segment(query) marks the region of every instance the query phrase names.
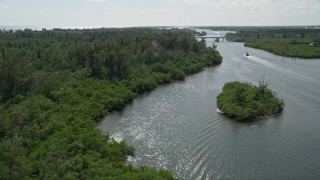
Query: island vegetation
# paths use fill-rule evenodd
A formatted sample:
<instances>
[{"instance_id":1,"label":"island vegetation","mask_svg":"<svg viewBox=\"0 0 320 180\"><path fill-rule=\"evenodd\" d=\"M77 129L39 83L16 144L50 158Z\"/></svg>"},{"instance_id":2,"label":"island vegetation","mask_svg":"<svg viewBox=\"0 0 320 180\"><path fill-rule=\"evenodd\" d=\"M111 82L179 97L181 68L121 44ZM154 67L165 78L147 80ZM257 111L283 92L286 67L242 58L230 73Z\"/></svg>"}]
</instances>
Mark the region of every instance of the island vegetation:
<instances>
[{"instance_id":1,"label":"island vegetation","mask_svg":"<svg viewBox=\"0 0 320 180\"><path fill-rule=\"evenodd\" d=\"M202 32L197 32L197 34L195 35L202 36L206 36L208 34L204 31L200 31Z\"/></svg>"},{"instance_id":2,"label":"island vegetation","mask_svg":"<svg viewBox=\"0 0 320 180\"><path fill-rule=\"evenodd\" d=\"M227 116L231 118L235 119L239 121L243 121L254 120L260 117L268 116L278 114L283 110L284 104L283 100L277 98L274 94L268 87L268 83L263 77L259 82L259 86L256 86L250 83L237 81L229 82L224 85L223 90L217 97L217 105L220 111Z\"/></svg>"},{"instance_id":3,"label":"island vegetation","mask_svg":"<svg viewBox=\"0 0 320 180\"><path fill-rule=\"evenodd\" d=\"M173 179L172 173L166 170L157 170L146 166L136 167L125 163L127 155L134 155L134 148L123 142L116 142L107 135L102 135L100 131L95 128L95 122L112 110L120 110L130 101L140 93L152 90L159 84L184 79L186 75L200 71L205 67L221 63L222 58L216 50L206 46L205 41L197 41L194 37L195 31L184 29L163 30L148 28L133 28L111 29L95 29L70 30L63 29L43 30L37 31L28 29L15 31L11 30L0 30L0 162L0 179L158 179Z\"/></svg>"},{"instance_id":4,"label":"island vegetation","mask_svg":"<svg viewBox=\"0 0 320 180\"><path fill-rule=\"evenodd\" d=\"M227 33L225 38L229 41L240 42L244 42L244 46L251 47L261 49L271 52L278 55L291 57L310 58L320 58L320 29L316 28L294 27L275 27L263 28L264 27L257 28L252 28L242 28L235 32L237 33Z\"/></svg>"}]
</instances>

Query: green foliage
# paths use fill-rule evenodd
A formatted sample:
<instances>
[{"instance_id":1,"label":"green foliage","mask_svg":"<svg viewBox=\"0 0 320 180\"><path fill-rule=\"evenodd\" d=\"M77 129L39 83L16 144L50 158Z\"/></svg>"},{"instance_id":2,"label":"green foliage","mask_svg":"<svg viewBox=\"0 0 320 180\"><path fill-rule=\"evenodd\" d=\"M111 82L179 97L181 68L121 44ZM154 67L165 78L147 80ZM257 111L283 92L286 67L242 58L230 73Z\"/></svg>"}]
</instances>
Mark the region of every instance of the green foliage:
<instances>
[{"instance_id":1,"label":"green foliage","mask_svg":"<svg viewBox=\"0 0 320 180\"><path fill-rule=\"evenodd\" d=\"M199 36L206 36L208 34L204 31L200 32L197 32L196 35Z\"/></svg>"},{"instance_id":2,"label":"green foliage","mask_svg":"<svg viewBox=\"0 0 320 180\"><path fill-rule=\"evenodd\" d=\"M229 33L225 36L228 41L241 42L245 42L245 46L261 49L271 52L278 55L285 56L293 57L310 58L320 58L319 38L320 40L320 30L302 29L256 29L252 30L242 30L236 33Z\"/></svg>"},{"instance_id":3,"label":"green foliage","mask_svg":"<svg viewBox=\"0 0 320 180\"><path fill-rule=\"evenodd\" d=\"M278 99L271 90L267 88L268 85L266 81L262 80L259 83L259 87L253 85L249 83L242 83L237 81L233 82L226 83L223 88L223 90L217 97L217 105L220 110L226 115L239 121L251 120L259 117L271 115L279 113L283 110L284 104L283 100Z\"/></svg>"},{"instance_id":4,"label":"green foliage","mask_svg":"<svg viewBox=\"0 0 320 180\"><path fill-rule=\"evenodd\" d=\"M120 110L139 93L143 93L153 89L159 84L183 79L186 75L200 71L204 67L221 63L222 58L218 52L195 40L194 31L186 30L162 30L147 28L132 28L128 29L103 29L69 30L58 29L37 31L25 30L0 32L0 83L0 179L169 179L174 179L170 171L158 170L144 166L137 168L125 164L126 157L134 154L134 149L123 142L117 142L102 134L95 127L94 123L111 110Z\"/></svg>"},{"instance_id":5,"label":"green foliage","mask_svg":"<svg viewBox=\"0 0 320 180\"><path fill-rule=\"evenodd\" d=\"M234 42L243 42L244 40L244 38L239 36L238 34L234 33L227 33L225 36L226 40Z\"/></svg>"}]
</instances>

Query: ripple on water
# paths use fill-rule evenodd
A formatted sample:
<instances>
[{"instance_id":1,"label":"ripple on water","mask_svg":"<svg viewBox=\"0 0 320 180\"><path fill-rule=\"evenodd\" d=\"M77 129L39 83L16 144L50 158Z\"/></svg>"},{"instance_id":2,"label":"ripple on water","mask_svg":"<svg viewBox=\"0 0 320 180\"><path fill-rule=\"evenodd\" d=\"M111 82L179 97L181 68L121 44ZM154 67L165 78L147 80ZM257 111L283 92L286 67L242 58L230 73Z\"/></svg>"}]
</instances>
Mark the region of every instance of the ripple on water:
<instances>
[{"instance_id":1,"label":"ripple on water","mask_svg":"<svg viewBox=\"0 0 320 180\"><path fill-rule=\"evenodd\" d=\"M316 170L318 169L316 168L320 166L320 154L318 153L313 153L316 151L312 150L315 148L311 144L307 144L300 140L302 139L297 136L283 135L278 137L278 143L274 143L274 147L273 148L275 153L278 153L282 156L284 156L291 160L291 162L300 163L300 165L307 166L308 169L312 169ZM318 143L318 142L315 138L314 143ZM295 134L300 134L296 132Z\"/></svg>"},{"instance_id":2,"label":"ripple on water","mask_svg":"<svg viewBox=\"0 0 320 180\"><path fill-rule=\"evenodd\" d=\"M247 49L238 43L219 43L218 48L222 50L225 61L219 66L188 77L184 82L173 83L169 85L161 86L153 91L136 99L118 116L112 116L111 128L107 130L113 138L120 140L125 139L129 144L134 146L136 150L136 160L133 164L138 165L145 164L159 168L166 168L173 171L179 179L317 179L320 175L320 144L320 124L319 120L320 112L320 90L319 81L311 76L320 77L319 72L314 69L307 72L302 70L299 65L291 64L287 67L285 61L280 63L273 60L273 56L268 54L263 57L253 57L249 60L242 54ZM251 123L239 123L215 111L216 107L215 97L221 90L225 82L237 80L246 80L256 83L261 73L271 80L272 87L286 103L285 109L281 116L271 117ZM254 55L257 50L251 48L249 53ZM313 63L320 67L318 62Z\"/></svg>"},{"instance_id":3,"label":"ripple on water","mask_svg":"<svg viewBox=\"0 0 320 180\"><path fill-rule=\"evenodd\" d=\"M212 161L212 155L211 151L214 146L214 151L218 152L223 151L224 147L224 144L221 137L217 136L217 129L221 129L220 125L221 121L219 121L216 117L212 116L210 117L200 118L198 133L197 132L195 148L192 151L190 160L191 164L186 170L186 171L190 171L191 175L192 178L197 179L203 179L204 177L208 177L210 172L211 172L212 174L210 166L209 168L210 161Z\"/></svg>"}]
</instances>

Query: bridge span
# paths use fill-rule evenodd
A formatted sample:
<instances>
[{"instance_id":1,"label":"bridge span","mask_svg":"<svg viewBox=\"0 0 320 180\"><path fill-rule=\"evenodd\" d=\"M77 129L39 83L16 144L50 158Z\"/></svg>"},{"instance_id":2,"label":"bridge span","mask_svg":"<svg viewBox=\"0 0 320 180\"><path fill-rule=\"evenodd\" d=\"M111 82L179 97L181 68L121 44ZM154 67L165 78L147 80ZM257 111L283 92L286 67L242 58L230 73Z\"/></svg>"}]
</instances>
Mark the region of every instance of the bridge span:
<instances>
[{"instance_id":1,"label":"bridge span","mask_svg":"<svg viewBox=\"0 0 320 180\"><path fill-rule=\"evenodd\" d=\"M220 40L224 41L225 37L223 36L195 36L195 38L199 38L204 39L212 38L215 39L216 42L219 42Z\"/></svg>"}]
</instances>

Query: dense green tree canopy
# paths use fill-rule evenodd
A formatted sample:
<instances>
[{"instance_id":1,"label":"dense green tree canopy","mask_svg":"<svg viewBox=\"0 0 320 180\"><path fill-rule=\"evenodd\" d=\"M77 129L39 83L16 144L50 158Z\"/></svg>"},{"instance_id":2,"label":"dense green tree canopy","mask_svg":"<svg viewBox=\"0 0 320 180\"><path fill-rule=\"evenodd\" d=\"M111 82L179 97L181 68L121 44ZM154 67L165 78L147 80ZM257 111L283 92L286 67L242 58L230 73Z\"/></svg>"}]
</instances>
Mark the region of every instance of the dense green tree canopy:
<instances>
[{"instance_id":1,"label":"dense green tree canopy","mask_svg":"<svg viewBox=\"0 0 320 180\"><path fill-rule=\"evenodd\" d=\"M197 41L194 37L195 32L187 29L183 30L176 29L166 30L147 28L103 29L70 30L60 29L33 31L28 29L15 31L0 31L0 169L0 179L151 179L173 179L172 173L164 170L157 170L144 166L135 168L124 163L127 156L134 154L133 147L128 146L125 142L116 142L107 135L102 135L95 127L94 123L109 111L121 109L138 94L154 89L158 84L171 82L173 80L183 80L187 74L198 72L203 68L221 63L222 56L212 48L207 47L204 41Z\"/></svg>"},{"instance_id":2,"label":"dense green tree canopy","mask_svg":"<svg viewBox=\"0 0 320 180\"><path fill-rule=\"evenodd\" d=\"M233 82L229 82L224 85L223 90L217 97L217 105L220 110L226 115L239 121L251 120L255 119L259 117L271 115L279 113L283 110L284 104L283 100L278 99L271 90L267 88L268 84L263 81L262 80L258 87L249 83L243 83L237 81Z\"/></svg>"},{"instance_id":3,"label":"dense green tree canopy","mask_svg":"<svg viewBox=\"0 0 320 180\"><path fill-rule=\"evenodd\" d=\"M229 41L241 42L245 42L245 46L262 49L273 53L278 55L285 56L293 57L310 58L320 58L320 45L319 41L320 37L320 31L319 29L285 28L278 28L254 29L242 29L236 33L228 33L225 38Z\"/></svg>"}]
</instances>

